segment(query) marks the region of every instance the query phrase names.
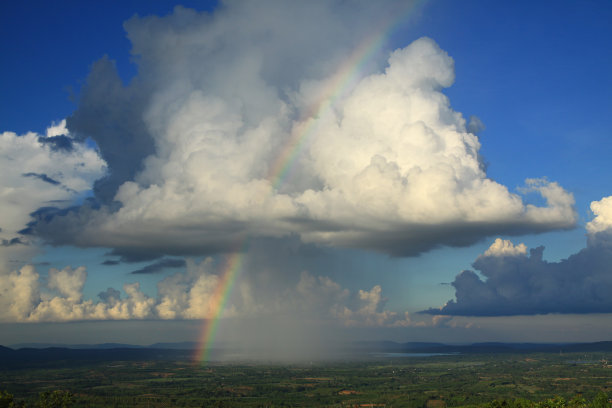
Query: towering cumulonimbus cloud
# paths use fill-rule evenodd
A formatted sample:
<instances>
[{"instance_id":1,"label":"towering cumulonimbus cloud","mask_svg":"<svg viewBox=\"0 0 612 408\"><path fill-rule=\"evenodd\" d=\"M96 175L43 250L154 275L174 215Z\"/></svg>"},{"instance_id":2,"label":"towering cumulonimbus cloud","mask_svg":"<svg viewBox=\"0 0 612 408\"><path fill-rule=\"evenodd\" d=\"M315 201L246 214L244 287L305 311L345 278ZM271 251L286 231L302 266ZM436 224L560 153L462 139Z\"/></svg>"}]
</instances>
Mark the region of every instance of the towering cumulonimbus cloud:
<instances>
[{"instance_id":1,"label":"towering cumulonimbus cloud","mask_svg":"<svg viewBox=\"0 0 612 408\"><path fill-rule=\"evenodd\" d=\"M487 177L479 152L480 142L472 131L483 128L473 120L470 126L442 92L454 82L454 61L432 40L425 37L391 53L385 65L380 52L358 52L378 32L371 33L372 21L394 22L397 7L391 2L382 7L365 2L346 11L335 2L268 3L227 2L211 15L180 8L167 17L133 18L125 24L140 71L127 87L122 84L108 58L96 63L80 97L79 107L67 125L80 138L92 137L110 168L109 177L95 184L99 199L107 204L98 209L87 208L38 222L34 230L51 243L108 247L127 258L203 254L234 250L244 238L298 236L302 241L321 245L363 248L401 256L415 255L442 245L463 246L494 234L517 234L573 227L576 220L573 196L556 183L541 179L526 180L527 189L540 194L547 203L542 207L526 204L521 196ZM370 65L362 62L370 54Z\"/></svg>"},{"instance_id":2,"label":"towering cumulonimbus cloud","mask_svg":"<svg viewBox=\"0 0 612 408\"><path fill-rule=\"evenodd\" d=\"M528 254L525 244L514 245L509 241L498 238L485 253L474 262L473 266L481 276L469 269L458 274L453 283L456 293L456 299L448 302L443 307L428 309L426 313L449 315L484 316L526 315L556 313L612 313L612 227L612 197L606 197L598 201L592 202L591 209L596 217L586 225L588 231L586 248L558 262L548 262L543 259L544 246L533 249Z\"/></svg>"}]
</instances>

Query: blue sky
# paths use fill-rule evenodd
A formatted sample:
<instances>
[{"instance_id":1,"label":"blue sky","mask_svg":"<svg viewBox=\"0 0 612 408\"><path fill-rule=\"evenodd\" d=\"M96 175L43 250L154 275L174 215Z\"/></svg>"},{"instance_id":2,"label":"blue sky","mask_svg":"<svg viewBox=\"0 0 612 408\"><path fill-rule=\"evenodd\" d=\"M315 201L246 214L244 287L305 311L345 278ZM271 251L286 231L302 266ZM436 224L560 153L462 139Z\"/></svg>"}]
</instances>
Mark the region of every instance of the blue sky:
<instances>
[{"instance_id":1,"label":"blue sky","mask_svg":"<svg viewBox=\"0 0 612 408\"><path fill-rule=\"evenodd\" d=\"M612 287L611 256L606 248L610 209L604 200L594 213L589 205L611 195L609 179L612 132L612 53L612 7L606 1L506 2L432 0L416 4L384 2L378 7L359 3L314 2L312 6L269 2L257 8L238 1L220 7L214 2L18 3L1 6L0 131L5 133L3 168L12 170L3 183L2 290L27 293L27 305L5 294L1 345L35 340L42 332L59 342L94 341L83 333L97 323L105 328L105 341L148 342L125 328L124 320L157 332L160 341L197 338L197 321L207 315L207 301L233 248L247 236L251 243L225 313L227 342L240 335L240 320L269 319L285 309L278 331L306 320L364 337L456 342L488 340L589 341L610 339L612 305L604 292ZM361 44L393 22L400 6L409 11L358 75L362 84L348 89L331 111L322 111L294 166L298 169L279 191L264 193L266 166L275 160L287 139L313 118L308 116L337 72ZM434 153L428 139L410 127L422 123L445 144ZM422 186L419 193L387 185L396 165L405 185ZM57 208L34 223L28 214L43 206ZM566 303L556 309L549 302L569 289ZM401 138L418 140L413 158ZM523 190L529 178L544 179L530 192ZM456 175L448 180L438 170L451 165ZM542 263L529 249L545 246ZM61 150L58 137L69 138L72 148ZM130 273L158 263L154 273ZM201 12L172 11L177 3ZM60 126L41 143L52 124ZM451 149L460 137L465 148ZM17 149L18 141L28 140L27 148Z\"/></svg>"}]
</instances>

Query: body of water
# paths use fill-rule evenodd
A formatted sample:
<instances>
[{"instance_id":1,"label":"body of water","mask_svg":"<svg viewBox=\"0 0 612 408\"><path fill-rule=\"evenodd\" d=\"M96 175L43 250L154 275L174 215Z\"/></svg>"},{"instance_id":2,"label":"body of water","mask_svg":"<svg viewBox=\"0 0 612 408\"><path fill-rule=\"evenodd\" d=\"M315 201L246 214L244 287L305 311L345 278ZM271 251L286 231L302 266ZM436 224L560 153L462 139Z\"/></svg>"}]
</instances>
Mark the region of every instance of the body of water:
<instances>
[{"instance_id":1,"label":"body of water","mask_svg":"<svg viewBox=\"0 0 612 408\"><path fill-rule=\"evenodd\" d=\"M457 352L453 353L416 353L394 352L385 352L381 353L372 353L371 355L374 357L391 358L414 357L422 357L443 356L456 355L461 354Z\"/></svg>"}]
</instances>

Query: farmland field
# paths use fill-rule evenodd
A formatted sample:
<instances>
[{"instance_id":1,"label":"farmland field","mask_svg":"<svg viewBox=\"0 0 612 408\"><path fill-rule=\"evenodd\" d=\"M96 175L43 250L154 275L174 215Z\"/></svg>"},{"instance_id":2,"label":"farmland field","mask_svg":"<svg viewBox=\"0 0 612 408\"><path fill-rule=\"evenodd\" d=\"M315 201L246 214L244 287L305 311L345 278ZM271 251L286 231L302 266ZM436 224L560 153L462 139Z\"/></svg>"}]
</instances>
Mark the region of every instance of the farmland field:
<instances>
[{"instance_id":1,"label":"farmland field","mask_svg":"<svg viewBox=\"0 0 612 408\"><path fill-rule=\"evenodd\" d=\"M612 367L605 362L612 360L612 352L588 353L560 354L551 353L507 354L487 354L394 358L379 358L374 360L297 364L234 363L230 364L212 363L202 366L183 360L109 361L73 364L60 361L40 367L6 369L0 372L0 390L6 390L28 406L34 406L41 391L66 390L74 395L75 407L203 407L335 406L438 407L483 406L494 400L513 400L521 398L533 401L543 401L558 396L568 401L578 398L593 400L599 392L612 394Z\"/></svg>"}]
</instances>

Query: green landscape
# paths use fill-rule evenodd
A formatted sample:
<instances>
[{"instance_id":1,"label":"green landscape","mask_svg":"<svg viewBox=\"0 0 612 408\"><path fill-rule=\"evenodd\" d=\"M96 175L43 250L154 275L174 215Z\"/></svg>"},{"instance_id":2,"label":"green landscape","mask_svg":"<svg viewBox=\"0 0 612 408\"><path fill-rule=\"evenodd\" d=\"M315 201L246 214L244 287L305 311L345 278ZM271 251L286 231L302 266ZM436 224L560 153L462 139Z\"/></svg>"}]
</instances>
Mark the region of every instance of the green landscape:
<instances>
[{"instance_id":1,"label":"green landscape","mask_svg":"<svg viewBox=\"0 0 612 408\"><path fill-rule=\"evenodd\" d=\"M424 407L429 408L452 407L611 407L612 392L612 352L571 353L548 353L506 353L377 358L360 361L342 361L293 364L251 363L213 363L197 365L185 359L173 361L165 359L110 361L56 361L26 368L3 369L0 373L0 388L3 392L0 407L290 407Z\"/></svg>"}]
</instances>

